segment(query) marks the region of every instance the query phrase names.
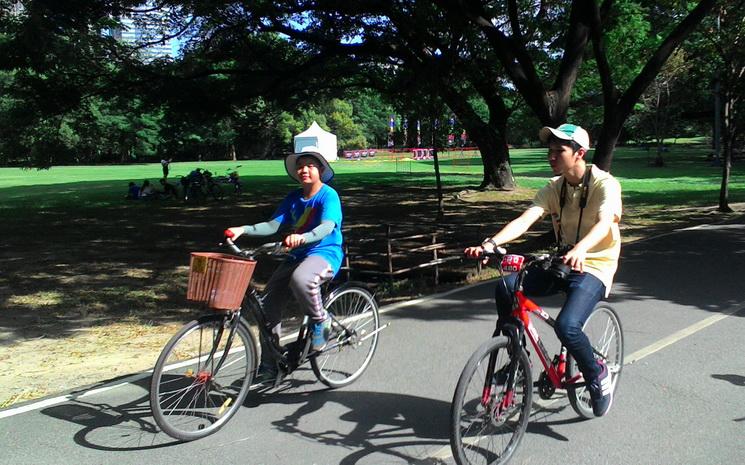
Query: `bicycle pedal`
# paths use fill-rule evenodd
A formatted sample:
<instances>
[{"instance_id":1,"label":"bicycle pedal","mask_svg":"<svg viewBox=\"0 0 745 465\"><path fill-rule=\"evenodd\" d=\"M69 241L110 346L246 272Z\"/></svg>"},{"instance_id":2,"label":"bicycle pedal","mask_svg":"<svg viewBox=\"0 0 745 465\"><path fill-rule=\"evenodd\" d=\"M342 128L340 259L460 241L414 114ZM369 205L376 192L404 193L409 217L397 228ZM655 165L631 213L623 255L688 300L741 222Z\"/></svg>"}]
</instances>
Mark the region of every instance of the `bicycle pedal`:
<instances>
[{"instance_id":1,"label":"bicycle pedal","mask_svg":"<svg viewBox=\"0 0 745 465\"><path fill-rule=\"evenodd\" d=\"M275 379L272 387L275 388L279 387L279 386L283 381L288 374L282 370L279 370Z\"/></svg>"}]
</instances>

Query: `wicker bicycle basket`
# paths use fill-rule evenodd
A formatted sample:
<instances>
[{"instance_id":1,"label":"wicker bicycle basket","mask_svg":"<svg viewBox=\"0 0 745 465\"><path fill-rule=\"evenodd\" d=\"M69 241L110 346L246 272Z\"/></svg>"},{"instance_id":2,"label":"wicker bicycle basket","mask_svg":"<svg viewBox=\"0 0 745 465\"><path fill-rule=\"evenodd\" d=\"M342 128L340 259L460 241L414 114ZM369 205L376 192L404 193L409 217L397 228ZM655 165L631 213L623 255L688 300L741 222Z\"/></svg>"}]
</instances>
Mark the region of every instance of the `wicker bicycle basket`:
<instances>
[{"instance_id":1,"label":"wicker bicycle basket","mask_svg":"<svg viewBox=\"0 0 745 465\"><path fill-rule=\"evenodd\" d=\"M203 252L191 252L190 267L187 295L188 300L206 303L208 307L221 310L234 310L240 307L249 284L257 261L226 254Z\"/></svg>"}]
</instances>

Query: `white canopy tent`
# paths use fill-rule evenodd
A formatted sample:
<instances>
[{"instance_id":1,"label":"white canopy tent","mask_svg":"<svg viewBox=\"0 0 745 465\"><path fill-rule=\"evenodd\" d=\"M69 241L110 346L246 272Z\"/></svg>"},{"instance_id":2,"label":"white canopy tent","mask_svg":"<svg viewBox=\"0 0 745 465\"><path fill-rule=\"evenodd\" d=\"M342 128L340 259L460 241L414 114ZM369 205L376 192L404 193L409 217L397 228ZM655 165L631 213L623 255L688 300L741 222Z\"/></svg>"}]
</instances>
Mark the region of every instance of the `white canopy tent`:
<instances>
[{"instance_id":1,"label":"white canopy tent","mask_svg":"<svg viewBox=\"0 0 745 465\"><path fill-rule=\"evenodd\" d=\"M294 136L294 149L296 153L308 148L309 147L314 147L329 161L333 161L337 160L337 136L325 130L314 121L307 130Z\"/></svg>"}]
</instances>

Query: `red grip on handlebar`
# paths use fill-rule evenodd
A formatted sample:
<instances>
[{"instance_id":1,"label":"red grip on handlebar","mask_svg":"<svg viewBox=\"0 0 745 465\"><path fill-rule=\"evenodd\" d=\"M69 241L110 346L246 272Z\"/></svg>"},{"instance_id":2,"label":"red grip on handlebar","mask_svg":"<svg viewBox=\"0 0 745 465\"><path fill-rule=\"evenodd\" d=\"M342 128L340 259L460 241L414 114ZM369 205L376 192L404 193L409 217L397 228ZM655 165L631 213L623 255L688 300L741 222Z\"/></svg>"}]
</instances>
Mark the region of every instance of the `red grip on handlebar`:
<instances>
[{"instance_id":1,"label":"red grip on handlebar","mask_svg":"<svg viewBox=\"0 0 745 465\"><path fill-rule=\"evenodd\" d=\"M227 229L224 232L224 236L231 239L235 236L233 232L231 230Z\"/></svg>"}]
</instances>

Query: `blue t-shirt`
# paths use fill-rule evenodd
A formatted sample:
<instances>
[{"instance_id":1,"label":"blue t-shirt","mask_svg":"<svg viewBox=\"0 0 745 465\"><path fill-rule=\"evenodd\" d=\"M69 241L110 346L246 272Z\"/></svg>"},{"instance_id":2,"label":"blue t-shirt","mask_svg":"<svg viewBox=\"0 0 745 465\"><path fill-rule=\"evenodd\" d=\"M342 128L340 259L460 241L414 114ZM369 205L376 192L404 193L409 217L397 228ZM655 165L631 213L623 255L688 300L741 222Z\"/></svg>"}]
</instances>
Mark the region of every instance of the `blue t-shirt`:
<instances>
[{"instance_id":1,"label":"blue t-shirt","mask_svg":"<svg viewBox=\"0 0 745 465\"><path fill-rule=\"evenodd\" d=\"M340 198L334 189L324 184L319 192L309 199L304 199L302 189L291 192L283 201L271 218L278 221L283 225L288 225L292 228L294 233L300 234L310 231L320 225L322 221L333 221L335 225L332 232L317 242L301 246L292 250L291 254L298 260L313 255L321 256L327 261L336 274L340 269L343 257L341 228L342 224L342 214Z\"/></svg>"}]
</instances>

